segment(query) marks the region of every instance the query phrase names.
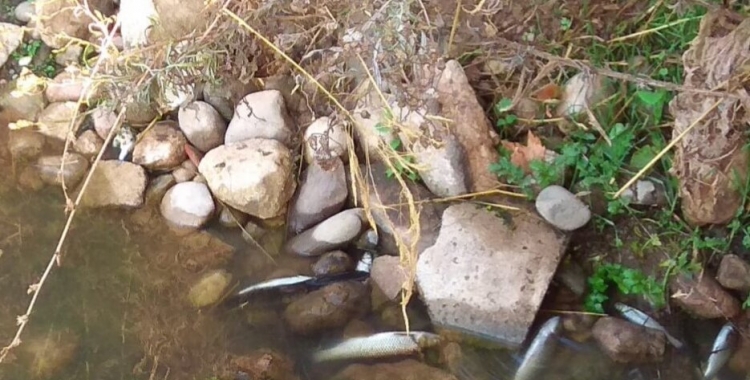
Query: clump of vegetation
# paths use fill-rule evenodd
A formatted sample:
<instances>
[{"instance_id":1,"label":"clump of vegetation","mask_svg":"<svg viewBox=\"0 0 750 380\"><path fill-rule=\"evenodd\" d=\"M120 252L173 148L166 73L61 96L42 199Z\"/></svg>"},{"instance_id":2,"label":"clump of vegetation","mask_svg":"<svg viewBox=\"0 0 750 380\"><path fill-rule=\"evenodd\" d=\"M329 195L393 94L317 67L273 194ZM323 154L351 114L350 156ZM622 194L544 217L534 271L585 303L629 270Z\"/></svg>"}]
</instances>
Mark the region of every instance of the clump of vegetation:
<instances>
[{"instance_id":1,"label":"clump of vegetation","mask_svg":"<svg viewBox=\"0 0 750 380\"><path fill-rule=\"evenodd\" d=\"M591 312L600 313L604 313L604 305L609 299L608 293L613 284L621 294L628 295L635 295L642 296L651 303L653 307L658 308L663 307L666 302L664 288L654 278L647 276L640 271L625 267L619 264L604 264L597 267L593 275L588 279L589 291L584 304L586 310Z\"/></svg>"}]
</instances>

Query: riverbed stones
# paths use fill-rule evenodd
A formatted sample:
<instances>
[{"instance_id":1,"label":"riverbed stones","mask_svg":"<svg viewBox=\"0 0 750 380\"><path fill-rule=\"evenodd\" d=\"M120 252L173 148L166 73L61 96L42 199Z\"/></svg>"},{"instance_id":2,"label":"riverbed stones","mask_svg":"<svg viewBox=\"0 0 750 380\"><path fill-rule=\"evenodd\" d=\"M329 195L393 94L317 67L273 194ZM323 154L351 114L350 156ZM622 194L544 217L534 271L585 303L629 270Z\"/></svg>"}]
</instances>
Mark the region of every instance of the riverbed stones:
<instances>
[{"instance_id":1,"label":"riverbed stones","mask_svg":"<svg viewBox=\"0 0 750 380\"><path fill-rule=\"evenodd\" d=\"M167 220L170 225L180 228L195 229L202 227L213 216L215 209L215 205L209 189L205 184L194 182L178 183L168 190L162 200L160 209L163 217Z\"/></svg>"},{"instance_id":2,"label":"riverbed stones","mask_svg":"<svg viewBox=\"0 0 750 380\"><path fill-rule=\"evenodd\" d=\"M385 379L392 380L458 380L455 376L448 373L442 370L413 359L407 359L394 363L364 364L353 364L348 366L336 375L334 379L341 380L381 380Z\"/></svg>"},{"instance_id":3,"label":"riverbed stones","mask_svg":"<svg viewBox=\"0 0 750 380\"><path fill-rule=\"evenodd\" d=\"M35 7L33 1L24 1L19 3L14 10L14 15L17 20L22 23L27 23L31 21L35 14Z\"/></svg>"},{"instance_id":4,"label":"riverbed stones","mask_svg":"<svg viewBox=\"0 0 750 380\"><path fill-rule=\"evenodd\" d=\"M343 211L329 218L324 221L289 240L285 245L283 249L285 253L303 256L317 256L335 249L345 246L357 238L363 230L365 225L365 221L364 209L360 208L356 208Z\"/></svg>"},{"instance_id":5,"label":"riverbed stones","mask_svg":"<svg viewBox=\"0 0 750 380\"><path fill-rule=\"evenodd\" d=\"M398 256L391 256L385 255L374 258L371 271L371 277L374 283L383 293L389 300L395 300L399 295L403 285L408 279L408 275L402 266Z\"/></svg>"},{"instance_id":6,"label":"riverbed stones","mask_svg":"<svg viewBox=\"0 0 750 380\"><path fill-rule=\"evenodd\" d=\"M43 91L25 92L18 94L13 93L18 84L18 80L5 84L0 84L0 123L10 123L20 120L37 121L39 116L47 105Z\"/></svg>"},{"instance_id":7,"label":"riverbed stones","mask_svg":"<svg viewBox=\"0 0 750 380\"><path fill-rule=\"evenodd\" d=\"M433 323L449 329L453 328L488 337L512 347L520 346L526 337L566 247L567 239L534 215L521 213L506 221L492 212L472 204L459 204L450 207L444 212L438 238L435 244L423 252L418 259L416 277L418 287L432 319Z\"/></svg>"},{"instance_id":8,"label":"riverbed stones","mask_svg":"<svg viewBox=\"0 0 750 380\"><path fill-rule=\"evenodd\" d=\"M741 310L739 301L721 287L717 281L712 277L704 272L700 274L689 274L685 273L675 276L670 283L670 289L672 293L672 298L674 302L686 311L696 316L707 319L720 318L724 318L729 319L738 316Z\"/></svg>"},{"instance_id":9,"label":"riverbed stones","mask_svg":"<svg viewBox=\"0 0 750 380\"><path fill-rule=\"evenodd\" d=\"M207 152L212 149L217 147L223 143L227 125L221 116L212 106L205 102L199 101L195 101L180 109L178 114L179 124L180 128L190 143L202 152Z\"/></svg>"},{"instance_id":10,"label":"riverbed stones","mask_svg":"<svg viewBox=\"0 0 750 380\"><path fill-rule=\"evenodd\" d=\"M115 160L105 160L99 162L91 178L90 182L82 199L82 206L94 208L102 207L137 208L144 204L144 194L148 179L145 170L140 166L132 163Z\"/></svg>"},{"instance_id":11,"label":"riverbed stones","mask_svg":"<svg viewBox=\"0 0 750 380\"><path fill-rule=\"evenodd\" d=\"M9 151L14 160L21 161L31 159L38 157L41 153L45 143L45 137L38 132L28 129L22 129L20 130L13 130L9 131L9 136L8 145Z\"/></svg>"},{"instance_id":12,"label":"riverbed stones","mask_svg":"<svg viewBox=\"0 0 750 380\"><path fill-rule=\"evenodd\" d=\"M284 320L293 332L303 335L308 335L345 326L349 321L362 315L370 309L368 287L360 282L349 281L335 283L309 293L297 299L288 305L284 313Z\"/></svg>"},{"instance_id":13,"label":"riverbed stones","mask_svg":"<svg viewBox=\"0 0 750 380\"><path fill-rule=\"evenodd\" d=\"M70 131L71 122L78 114L78 106L77 102L60 102L56 103L51 103L39 114L38 121L38 131L48 137L60 140L65 141ZM76 124L73 125L74 129L79 120L76 120Z\"/></svg>"},{"instance_id":14,"label":"riverbed stones","mask_svg":"<svg viewBox=\"0 0 750 380\"><path fill-rule=\"evenodd\" d=\"M207 273L200 278L191 288L188 295L190 302L194 307L199 308L211 305L218 301L222 296L230 284L232 275L223 270L215 270Z\"/></svg>"},{"instance_id":15,"label":"riverbed stones","mask_svg":"<svg viewBox=\"0 0 750 380\"><path fill-rule=\"evenodd\" d=\"M176 181L173 175L169 173L167 173L158 176L150 180L146 189L145 196L144 194L145 203L152 206L160 204L163 197L170 188L175 185Z\"/></svg>"},{"instance_id":16,"label":"riverbed stones","mask_svg":"<svg viewBox=\"0 0 750 380\"><path fill-rule=\"evenodd\" d=\"M65 186L69 188L76 186L83 178L89 166L89 161L79 154L70 152L65 157L63 166L63 156L61 155L39 157L36 163L36 167L39 172L41 180L49 185L60 185L64 182Z\"/></svg>"},{"instance_id":17,"label":"riverbed stones","mask_svg":"<svg viewBox=\"0 0 750 380\"><path fill-rule=\"evenodd\" d=\"M242 373L247 375L247 379L280 380L299 380L299 378L295 373L295 364L290 358L274 350L264 348L256 350L242 356L236 357L231 360L232 374ZM244 378L238 375L231 378Z\"/></svg>"},{"instance_id":18,"label":"riverbed stones","mask_svg":"<svg viewBox=\"0 0 750 380\"><path fill-rule=\"evenodd\" d=\"M150 130L145 131L136 144L133 153L133 163L139 164L150 170L164 170L173 168L181 164L186 158L185 148L186 138L177 127L176 123L169 121L157 122Z\"/></svg>"},{"instance_id":19,"label":"riverbed stones","mask_svg":"<svg viewBox=\"0 0 750 380\"><path fill-rule=\"evenodd\" d=\"M593 327L593 335L602 350L614 361L620 363L651 363L660 361L664 354L666 346L666 337L661 331L645 328L617 318L605 317L598 320Z\"/></svg>"},{"instance_id":20,"label":"riverbed stones","mask_svg":"<svg viewBox=\"0 0 750 380\"><path fill-rule=\"evenodd\" d=\"M104 141L100 138L94 130L86 130L77 137L74 143L74 149L78 152L87 157L93 157L97 155L103 146Z\"/></svg>"},{"instance_id":21,"label":"riverbed stones","mask_svg":"<svg viewBox=\"0 0 750 380\"><path fill-rule=\"evenodd\" d=\"M256 217L264 219L275 217L283 213L296 188L296 182L293 176L293 166L291 152L280 142L270 139L251 139L223 145L208 152L199 164L199 171L205 178L212 192L218 199L236 209Z\"/></svg>"},{"instance_id":22,"label":"riverbed stones","mask_svg":"<svg viewBox=\"0 0 750 380\"><path fill-rule=\"evenodd\" d=\"M114 127L117 117L117 116L113 110L104 107L100 107L91 112L91 118L94 128L96 132L102 139L106 139L110 131Z\"/></svg>"},{"instance_id":23,"label":"riverbed stones","mask_svg":"<svg viewBox=\"0 0 750 380\"><path fill-rule=\"evenodd\" d=\"M541 216L551 224L557 228L564 231L573 231L585 225L591 218L591 212L587 205L562 186L554 185L544 188L538 195L535 204L537 210Z\"/></svg>"},{"instance_id":24,"label":"riverbed stones","mask_svg":"<svg viewBox=\"0 0 750 380\"><path fill-rule=\"evenodd\" d=\"M717 280L724 288L747 292L750 291L750 265L737 255L732 254L723 255L717 274Z\"/></svg>"},{"instance_id":25,"label":"riverbed stones","mask_svg":"<svg viewBox=\"0 0 750 380\"><path fill-rule=\"evenodd\" d=\"M346 175L343 163L338 157L332 160L324 162L313 161L302 175L301 178L299 191L295 197L290 208L288 222L291 233L297 234L339 212L345 204L348 194L348 189L346 181Z\"/></svg>"},{"instance_id":26,"label":"riverbed stones","mask_svg":"<svg viewBox=\"0 0 750 380\"><path fill-rule=\"evenodd\" d=\"M355 264L351 257L346 253L340 250L336 250L323 254L312 266L312 271L315 276L321 276L338 274L347 272L354 269Z\"/></svg>"},{"instance_id":27,"label":"riverbed stones","mask_svg":"<svg viewBox=\"0 0 750 380\"><path fill-rule=\"evenodd\" d=\"M24 34L23 30L20 26L8 23L0 23L0 67L2 67L7 61L10 56L20 45L23 39Z\"/></svg>"},{"instance_id":28,"label":"riverbed stones","mask_svg":"<svg viewBox=\"0 0 750 380\"><path fill-rule=\"evenodd\" d=\"M90 34L88 26L91 21L85 13L76 11L76 6L81 5L75 0L34 0L36 17L35 22L36 31L40 34L42 40L46 45L56 49L62 47L71 37L83 40L87 40ZM111 15L114 9L114 3L110 0L90 0L85 3L90 7L90 11L98 11L105 15Z\"/></svg>"},{"instance_id":29,"label":"riverbed stones","mask_svg":"<svg viewBox=\"0 0 750 380\"><path fill-rule=\"evenodd\" d=\"M447 131L433 131L431 136L439 136L439 141L417 141L412 146L412 151L418 166L418 174L429 190L434 194L441 197L450 197L462 195L468 193L467 180L464 165L464 154L463 149L456 138Z\"/></svg>"},{"instance_id":30,"label":"riverbed stones","mask_svg":"<svg viewBox=\"0 0 750 380\"><path fill-rule=\"evenodd\" d=\"M84 91L85 79L78 70L72 71L64 71L57 75L52 81L48 82L45 91L45 96L50 103L61 102L77 102Z\"/></svg>"},{"instance_id":31,"label":"riverbed stones","mask_svg":"<svg viewBox=\"0 0 750 380\"><path fill-rule=\"evenodd\" d=\"M441 74L437 86L438 98L444 117L453 121L454 126L452 130L466 154L467 167L469 176L468 189L473 192L485 191L495 188L498 184L497 176L489 170L490 166L498 161L499 157L495 147L500 141L499 137L494 131L482 107L478 102L476 94L470 84L460 63L455 60L447 61L445 68Z\"/></svg>"},{"instance_id":32,"label":"riverbed stones","mask_svg":"<svg viewBox=\"0 0 750 380\"><path fill-rule=\"evenodd\" d=\"M329 160L333 158L338 157L345 161L348 159L347 153L348 149L348 137L343 125L343 123L335 121L328 117L322 117L317 119L305 129L304 137L305 145L305 158L307 163L310 164L317 160Z\"/></svg>"},{"instance_id":33,"label":"riverbed stones","mask_svg":"<svg viewBox=\"0 0 750 380\"><path fill-rule=\"evenodd\" d=\"M287 146L291 143L293 122L287 112L282 93L276 90L267 90L249 94L240 100L236 107L234 115L227 129L224 142L228 144L238 142L243 140L260 138L276 140Z\"/></svg>"}]
</instances>

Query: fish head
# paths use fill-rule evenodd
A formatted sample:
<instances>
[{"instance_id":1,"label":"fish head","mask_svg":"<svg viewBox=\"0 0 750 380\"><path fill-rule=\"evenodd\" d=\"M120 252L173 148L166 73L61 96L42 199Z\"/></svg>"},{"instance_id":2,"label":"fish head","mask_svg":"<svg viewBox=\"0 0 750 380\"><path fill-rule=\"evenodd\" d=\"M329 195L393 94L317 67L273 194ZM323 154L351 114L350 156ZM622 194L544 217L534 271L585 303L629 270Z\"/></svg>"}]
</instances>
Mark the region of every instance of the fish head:
<instances>
[{"instance_id":1,"label":"fish head","mask_svg":"<svg viewBox=\"0 0 750 380\"><path fill-rule=\"evenodd\" d=\"M438 345L442 340L441 336L437 334L426 332L413 332L412 336L414 340L420 348L424 348L431 347Z\"/></svg>"}]
</instances>

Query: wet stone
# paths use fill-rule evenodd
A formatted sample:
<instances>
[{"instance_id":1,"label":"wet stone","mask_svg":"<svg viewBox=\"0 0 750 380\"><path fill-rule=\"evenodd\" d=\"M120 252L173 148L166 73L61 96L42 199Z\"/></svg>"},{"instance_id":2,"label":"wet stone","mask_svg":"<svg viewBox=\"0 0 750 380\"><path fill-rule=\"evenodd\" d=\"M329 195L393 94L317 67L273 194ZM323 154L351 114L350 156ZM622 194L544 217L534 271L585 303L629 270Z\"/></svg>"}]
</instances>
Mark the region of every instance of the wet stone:
<instances>
[{"instance_id":1,"label":"wet stone","mask_svg":"<svg viewBox=\"0 0 750 380\"><path fill-rule=\"evenodd\" d=\"M36 167L39 172L41 178L46 184L53 185L59 185L64 181L65 185L70 188L75 186L82 180L89 166L89 162L81 155L74 153L68 153L65 158L65 163L61 172L61 166L63 163L63 156L44 156L39 158L36 163Z\"/></svg>"},{"instance_id":2,"label":"wet stone","mask_svg":"<svg viewBox=\"0 0 750 380\"><path fill-rule=\"evenodd\" d=\"M232 208L224 205L220 205L219 218L218 216L219 222L222 226L232 228L238 228L246 223L248 219L248 215Z\"/></svg>"},{"instance_id":3,"label":"wet stone","mask_svg":"<svg viewBox=\"0 0 750 380\"><path fill-rule=\"evenodd\" d=\"M722 258L717 275L718 282L724 287L728 289L738 290L747 292L750 291L750 265L737 255L731 254L727 254Z\"/></svg>"},{"instance_id":4,"label":"wet stone","mask_svg":"<svg viewBox=\"0 0 750 380\"><path fill-rule=\"evenodd\" d=\"M720 318L732 318L738 315L741 311L739 301L721 287L715 279L705 273L701 274L681 274L674 277L670 283L670 288L674 302L686 311L696 316L707 319Z\"/></svg>"},{"instance_id":5,"label":"wet stone","mask_svg":"<svg viewBox=\"0 0 750 380\"><path fill-rule=\"evenodd\" d=\"M144 194L148 179L145 170L141 167L132 163L113 160L107 160L99 162L82 199L82 205L89 207L111 207L134 208L140 207L144 201Z\"/></svg>"},{"instance_id":6,"label":"wet stone","mask_svg":"<svg viewBox=\"0 0 750 380\"><path fill-rule=\"evenodd\" d=\"M612 360L621 363L649 363L661 361L666 347L666 338L664 334L657 330L645 328L617 318L605 317L595 323L593 330L593 335L601 348Z\"/></svg>"},{"instance_id":7,"label":"wet stone","mask_svg":"<svg viewBox=\"0 0 750 380\"><path fill-rule=\"evenodd\" d=\"M242 379L241 374L246 375L248 379L271 380L300 380L295 373L295 366L292 360L278 352L268 349L260 349L243 356L233 358L230 363L235 373L233 379Z\"/></svg>"},{"instance_id":8,"label":"wet stone","mask_svg":"<svg viewBox=\"0 0 750 380\"><path fill-rule=\"evenodd\" d=\"M567 240L538 217L523 213L513 216L511 220L505 220L494 213L470 204L459 204L450 207L444 212L438 238L435 244L420 254L417 265L416 280L422 298L434 323L450 329L454 328L489 337L512 347L522 344L536 316L542 301L567 245Z\"/></svg>"},{"instance_id":9,"label":"wet stone","mask_svg":"<svg viewBox=\"0 0 750 380\"><path fill-rule=\"evenodd\" d=\"M9 136L8 145L9 151L14 160L21 161L31 159L38 157L41 153L45 143L45 137L37 132L27 129L22 129L20 130L13 130L9 131Z\"/></svg>"},{"instance_id":10,"label":"wet stone","mask_svg":"<svg viewBox=\"0 0 750 380\"><path fill-rule=\"evenodd\" d=\"M334 378L338 380L381 380L385 379L392 380L457 380L456 377L440 369L428 365L413 359L409 359L393 363L382 363L369 365L361 364L353 364L348 366L335 376Z\"/></svg>"},{"instance_id":11,"label":"wet stone","mask_svg":"<svg viewBox=\"0 0 750 380\"><path fill-rule=\"evenodd\" d=\"M188 228L192 229L202 227L212 217L215 210L215 205L211 194L206 185L194 182L185 182L177 184L168 190L161 202L161 212L165 219L172 225L179 228Z\"/></svg>"},{"instance_id":12,"label":"wet stone","mask_svg":"<svg viewBox=\"0 0 750 380\"><path fill-rule=\"evenodd\" d=\"M369 310L369 290L367 286L358 282L349 281L335 283L309 293L297 299L288 305L284 313L284 318L291 330L298 334L307 335L333 329L341 328L346 325L349 321L362 315Z\"/></svg>"},{"instance_id":13,"label":"wet stone","mask_svg":"<svg viewBox=\"0 0 750 380\"><path fill-rule=\"evenodd\" d=\"M175 177L171 174L167 173L154 178L149 181L145 194L145 202L150 205L160 204L163 197L166 193L176 182Z\"/></svg>"},{"instance_id":14,"label":"wet stone","mask_svg":"<svg viewBox=\"0 0 750 380\"><path fill-rule=\"evenodd\" d=\"M408 275L401 265L400 258L396 256L389 256L380 256L374 259L371 272L371 277L374 283L384 294L389 300L395 300L399 295L403 285L408 279Z\"/></svg>"},{"instance_id":15,"label":"wet stone","mask_svg":"<svg viewBox=\"0 0 750 380\"><path fill-rule=\"evenodd\" d=\"M573 231L585 225L591 218L591 212L588 207L572 193L561 186L553 185L542 190L537 197L536 202L536 208L540 215L551 224L561 230L566 231Z\"/></svg>"},{"instance_id":16,"label":"wet stone","mask_svg":"<svg viewBox=\"0 0 750 380\"><path fill-rule=\"evenodd\" d=\"M323 254L312 266L312 271L315 276L321 276L338 274L347 272L354 269L355 264L352 258L347 253L337 250Z\"/></svg>"},{"instance_id":17,"label":"wet stone","mask_svg":"<svg viewBox=\"0 0 750 380\"><path fill-rule=\"evenodd\" d=\"M194 307L199 308L213 304L221 298L231 282L232 275L223 270L216 270L208 273L201 277L191 288L188 295L189 300Z\"/></svg>"},{"instance_id":18,"label":"wet stone","mask_svg":"<svg viewBox=\"0 0 750 380\"><path fill-rule=\"evenodd\" d=\"M294 237L284 246L284 251L289 254L294 254L302 256L318 256L326 252L345 246L357 238L362 231L364 226L364 209L359 208L342 211L301 234Z\"/></svg>"},{"instance_id":19,"label":"wet stone","mask_svg":"<svg viewBox=\"0 0 750 380\"><path fill-rule=\"evenodd\" d=\"M324 163L313 162L301 176L300 188L293 201L289 214L289 228L292 233L297 234L339 212L343 207L348 194L344 165L339 158Z\"/></svg>"}]
</instances>

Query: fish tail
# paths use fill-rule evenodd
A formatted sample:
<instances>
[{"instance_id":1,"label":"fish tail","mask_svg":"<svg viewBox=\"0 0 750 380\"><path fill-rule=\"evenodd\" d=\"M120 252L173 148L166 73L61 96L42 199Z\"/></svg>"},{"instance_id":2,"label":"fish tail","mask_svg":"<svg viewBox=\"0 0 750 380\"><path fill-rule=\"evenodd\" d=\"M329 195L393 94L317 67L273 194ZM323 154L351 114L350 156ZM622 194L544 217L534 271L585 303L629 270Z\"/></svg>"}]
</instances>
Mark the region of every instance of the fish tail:
<instances>
[{"instance_id":1,"label":"fish tail","mask_svg":"<svg viewBox=\"0 0 750 380\"><path fill-rule=\"evenodd\" d=\"M683 343L674 337L670 334L665 332L665 335L667 339L675 348L680 349L683 347Z\"/></svg>"}]
</instances>

